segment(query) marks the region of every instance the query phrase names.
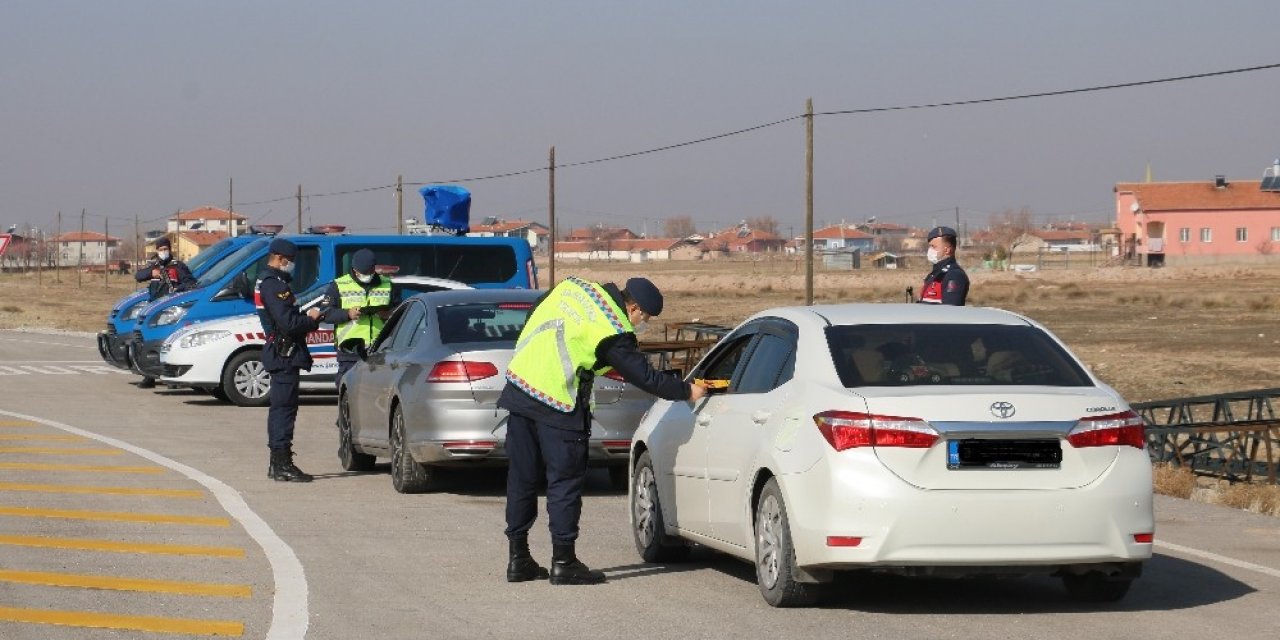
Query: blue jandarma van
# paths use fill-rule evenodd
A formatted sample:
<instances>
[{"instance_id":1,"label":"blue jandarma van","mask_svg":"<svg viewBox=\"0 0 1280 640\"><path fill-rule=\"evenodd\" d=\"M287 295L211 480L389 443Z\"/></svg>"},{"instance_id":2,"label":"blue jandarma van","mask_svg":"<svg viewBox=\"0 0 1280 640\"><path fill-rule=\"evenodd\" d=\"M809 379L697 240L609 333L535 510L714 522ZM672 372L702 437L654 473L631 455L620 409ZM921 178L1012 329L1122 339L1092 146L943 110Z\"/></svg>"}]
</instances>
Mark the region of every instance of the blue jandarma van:
<instances>
[{"instance_id":1,"label":"blue jandarma van","mask_svg":"<svg viewBox=\"0 0 1280 640\"><path fill-rule=\"evenodd\" d=\"M315 227L312 233L283 235L298 247L291 286L297 297L304 300L320 293L331 281L349 271L353 253L366 247L374 252L379 272L400 275L420 275L459 281L476 288L537 288L536 271L528 242L520 238L470 237L447 235L344 235L335 227ZM156 379L164 373L159 354L164 340L176 329L194 323L255 312L252 293L259 273L265 266L271 237L264 237L240 247L199 277L200 288L164 298L143 308L128 345L129 362L135 373Z\"/></svg>"},{"instance_id":2,"label":"blue jandarma van","mask_svg":"<svg viewBox=\"0 0 1280 640\"><path fill-rule=\"evenodd\" d=\"M97 342L100 355L105 362L122 369L132 369L128 356L128 343L132 338L139 315L148 306L149 290L145 287L124 296L112 307L107 318L107 328L98 334ZM202 250L186 263L195 278L200 278L221 260L232 254L235 250L256 240L273 235L279 229L270 227L253 227L249 234L226 238Z\"/></svg>"}]
</instances>

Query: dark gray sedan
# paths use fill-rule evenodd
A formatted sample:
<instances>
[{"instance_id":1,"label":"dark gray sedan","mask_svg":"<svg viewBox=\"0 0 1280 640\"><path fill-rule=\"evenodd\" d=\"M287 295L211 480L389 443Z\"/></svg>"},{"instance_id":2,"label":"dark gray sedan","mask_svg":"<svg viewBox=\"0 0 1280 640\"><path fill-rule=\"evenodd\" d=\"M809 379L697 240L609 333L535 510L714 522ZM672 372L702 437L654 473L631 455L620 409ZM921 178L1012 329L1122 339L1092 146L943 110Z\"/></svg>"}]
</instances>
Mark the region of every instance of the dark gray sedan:
<instances>
[{"instance_id":1,"label":"dark gray sedan","mask_svg":"<svg viewBox=\"0 0 1280 640\"><path fill-rule=\"evenodd\" d=\"M399 306L365 356L345 376L339 392L339 456L344 470L368 470L377 457L390 457L392 484L401 494L431 491L439 467L481 465L504 466L507 413L495 405L505 383L504 373L532 306L543 291L481 289L436 292L416 295ZM630 441L638 423L655 398L615 377L597 377L594 392L595 407L589 455L593 466L607 466L617 487L626 487Z\"/></svg>"}]
</instances>

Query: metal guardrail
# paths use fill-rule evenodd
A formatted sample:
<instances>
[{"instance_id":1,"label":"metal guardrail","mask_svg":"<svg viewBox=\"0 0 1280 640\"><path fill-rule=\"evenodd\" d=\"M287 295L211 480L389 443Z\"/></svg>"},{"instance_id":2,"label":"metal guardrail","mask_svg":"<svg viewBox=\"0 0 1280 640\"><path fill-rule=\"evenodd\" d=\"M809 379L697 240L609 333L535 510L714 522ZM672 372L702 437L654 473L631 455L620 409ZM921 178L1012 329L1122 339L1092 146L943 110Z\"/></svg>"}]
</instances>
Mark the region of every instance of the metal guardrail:
<instances>
[{"instance_id":1,"label":"metal guardrail","mask_svg":"<svg viewBox=\"0 0 1280 640\"><path fill-rule=\"evenodd\" d=\"M1277 481L1277 471L1280 466L1280 420L1274 406L1280 402L1280 388L1256 390L1137 403L1130 406L1145 419L1147 445L1153 462L1164 462L1189 469L1196 474L1220 477L1232 482L1251 482L1264 479L1274 485Z\"/></svg>"}]
</instances>

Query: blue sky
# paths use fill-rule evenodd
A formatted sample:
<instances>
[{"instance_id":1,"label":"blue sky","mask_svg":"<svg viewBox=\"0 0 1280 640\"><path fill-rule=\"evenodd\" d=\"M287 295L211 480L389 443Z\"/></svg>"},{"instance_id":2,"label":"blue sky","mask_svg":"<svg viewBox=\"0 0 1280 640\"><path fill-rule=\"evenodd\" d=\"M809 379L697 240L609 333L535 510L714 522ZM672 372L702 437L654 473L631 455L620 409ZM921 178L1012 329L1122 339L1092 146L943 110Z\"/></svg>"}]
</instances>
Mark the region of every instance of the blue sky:
<instances>
[{"instance_id":1,"label":"blue sky","mask_svg":"<svg viewBox=\"0 0 1280 640\"><path fill-rule=\"evenodd\" d=\"M1258 1L896 1L502 2L482 1L254 2L8 0L0 6L0 222L51 229L60 210L66 231L86 208L89 229L131 232L133 219L158 220L180 209L228 205L228 180L234 178L236 210L256 221L294 224L298 184L308 196L304 201L304 221L388 232L396 221L393 182L437 182L542 168L553 145L560 165L656 148L796 116L812 96L817 112L986 98L1144 80L1279 63L1273 3ZM1280 96L1280 69L1115 91L949 108L816 118L815 218L821 222L877 220L925 226L955 221L976 229L1002 210L1029 208L1038 219L1110 219L1114 183L1142 180L1149 162L1156 180L1256 179L1280 152L1273 119ZM657 233L664 218L687 214L704 230L767 215L800 234L804 210L804 129L800 120L662 153L557 170L557 214L561 225L616 224ZM460 183L473 191L473 219L488 215L546 220L547 174ZM421 214L421 198L407 189L406 216Z\"/></svg>"}]
</instances>

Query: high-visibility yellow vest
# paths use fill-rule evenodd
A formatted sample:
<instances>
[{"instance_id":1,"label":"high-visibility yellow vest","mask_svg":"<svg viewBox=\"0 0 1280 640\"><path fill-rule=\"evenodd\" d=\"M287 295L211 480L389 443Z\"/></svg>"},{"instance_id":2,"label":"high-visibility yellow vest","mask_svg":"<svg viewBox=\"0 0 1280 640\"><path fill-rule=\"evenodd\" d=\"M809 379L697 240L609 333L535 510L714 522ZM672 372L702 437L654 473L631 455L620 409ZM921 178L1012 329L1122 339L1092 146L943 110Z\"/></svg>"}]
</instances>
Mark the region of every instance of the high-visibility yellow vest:
<instances>
[{"instance_id":1,"label":"high-visibility yellow vest","mask_svg":"<svg viewBox=\"0 0 1280 640\"><path fill-rule=\"evenodd\" d=\"M381 277L379 284L367 290L348 273L334 281L340 296L341 308L346 309L361 307L388 306L391 301L391 284L389 278ZM339 323L335 325L334 346L339 346L346 340L353 338L363 339L366 345L371 345L382 329L384 322L377 314L372 312L366 315L362 314L358 320Z\"/></svg>"},{"instance_id":2,"label":"high-visibility yellow vest","mask_svg":"<svg viewBox=\"0 0 1280 640\"><path fill-rule=\"evenodd\" d=\"M514 354L506 372L507 380L535 399L558 411L570 413L575 410L577 400L578 370L590 370L597 361L596 350L601 341L610 336L633 331L629 318L601 285L570 277L553 288L528 319L517 342ZM605 366L594 372L601 375L611 367Z\"/></svg>"}]
</instances>

